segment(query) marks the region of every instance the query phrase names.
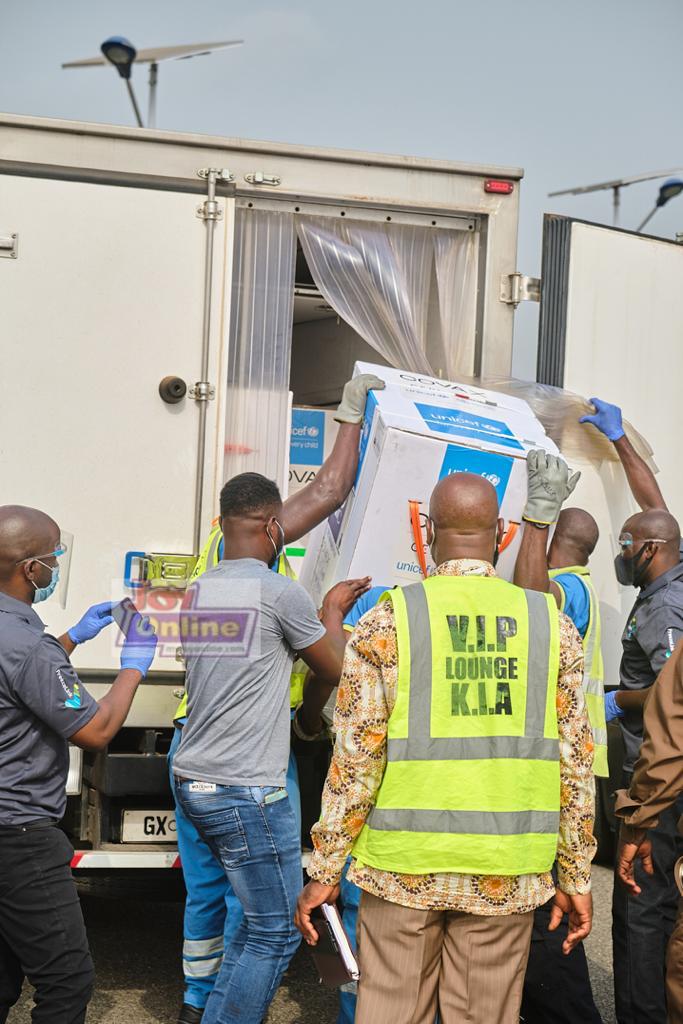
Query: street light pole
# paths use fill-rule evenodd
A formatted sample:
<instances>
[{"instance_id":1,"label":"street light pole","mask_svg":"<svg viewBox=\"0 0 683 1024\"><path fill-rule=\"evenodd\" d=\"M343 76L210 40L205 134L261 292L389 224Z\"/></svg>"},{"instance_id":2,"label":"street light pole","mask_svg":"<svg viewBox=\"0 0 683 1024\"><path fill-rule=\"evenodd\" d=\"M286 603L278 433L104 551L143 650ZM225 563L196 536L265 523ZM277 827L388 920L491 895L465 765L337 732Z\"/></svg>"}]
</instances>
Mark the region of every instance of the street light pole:
<instances>
[{"instance_id":1,"label":"street light pole","mask_svg":"<svg viewBox=\"0 0 683 1024\"><path fill-rule=\"evenodd\" d=\"M156 92L158 77L158 65L156 61L151 61L149 69L149 91L148 114L148 127L153 128L156 126Z\"/></svg>"},{"instance_id":2,"label":"street light pole","mask_svg":"<svg viewBox=\"0 0 683 1024\"><path fill-rule=\"evenodd\" d=\"M144 127L141 117L140 111L137 102L130 79L126 79L126 86L133 108L137 123L140 128Z\"/></svg>"},{"instance_id":3,"label":"street light pole","mask_svg":"<svg viewBox=\"0 0 683 1024\"><path fill-rule=\"evenodd\" d=\"M672 178L664 182L659 191L658 197L654 206L636 230L637 234L641 232L659 208L663 206L671 199L680 194L683 190L683 180Z\"/></svg>"}]
</instances>

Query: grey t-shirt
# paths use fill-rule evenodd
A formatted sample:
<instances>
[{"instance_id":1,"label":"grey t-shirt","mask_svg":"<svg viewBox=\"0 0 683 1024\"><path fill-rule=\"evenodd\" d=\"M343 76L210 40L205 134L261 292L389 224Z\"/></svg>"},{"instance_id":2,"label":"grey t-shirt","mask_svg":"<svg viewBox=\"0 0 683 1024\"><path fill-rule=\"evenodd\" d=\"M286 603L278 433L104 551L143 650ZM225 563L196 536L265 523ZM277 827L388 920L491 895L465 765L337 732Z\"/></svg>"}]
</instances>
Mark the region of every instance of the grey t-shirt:
<instances>
[{"instance_id":1,"label":"grey t-shirt","mask_svg":"<svg viewBox=\"0 0 683 1024\"><path fill-rule=\"evenodd\" d=\"M302 651L322 638L325 632L310 596L297 582L269 570L266 564L253 558L221 561L215 568L204 573L188 591L186 606L181 618L181 634L186 663L187 718L174 762L175 773L186 779L229 785L284 786L286 775L290 742L289 681L295 652Z\"/></svg>"},{"instance_id":2,"label":"grey t-shirt","mask_svg":"<svg viewBox=\"0 0 683 1024\"><path fill-rule=\"evenodd\" d=\"M64 650L54 637L44 633L44 625L31 607L0 592L0 825L18 825L45 818L62 819L66 805L66 785L68 770L68 738L85 726L97 712L98 705L82 685Z\"/></svg>"}]
</instances>

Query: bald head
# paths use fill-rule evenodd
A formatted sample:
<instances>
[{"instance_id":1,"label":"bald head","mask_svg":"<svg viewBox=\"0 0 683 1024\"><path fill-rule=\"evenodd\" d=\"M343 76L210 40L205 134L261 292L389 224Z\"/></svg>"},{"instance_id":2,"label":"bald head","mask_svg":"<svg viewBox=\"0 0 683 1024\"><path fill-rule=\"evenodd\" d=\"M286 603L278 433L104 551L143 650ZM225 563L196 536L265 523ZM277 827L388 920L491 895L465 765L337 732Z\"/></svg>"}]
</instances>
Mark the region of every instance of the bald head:
<instances>
[{"instance_id":1,"label":"bald head","mask_svg":"<svg viewBox=\"0 0 683 1024\"><path fill-rule=\"evenodd\" d=\"M665 509L652 509L631 516L623 526L622 533L629 533L633 536L634 542L658 539L673 547L678 551L681 538L678 521Z\"/></svg>"},{"instance_id":2,"label":"bald head","mask_svg":"<svg viewBox=\"0 0 683 1024\"><path fill-rule=\"evenodd\" d=\"M455 558L477 558L490 561L494 554L497 536L502 530L502 523L499 519L498 495L492 484L479 475L465 473L456 473L443 478L434 489L430 502L430 516L436 536L434 545L433 556L437 564Z\"/></svg>"},{"instance_id":3,"label":"bald head","mask_svg":"<svg viewBox=\"0 0 683 1024\"><path fill-rule=\"evenodd\" d=\"M581 508L567 508L560 513L548 554L548 565L554 569L577 565L586 565L596 546L599 538L599 531L597 523L591 514Z\"/></svg>"},{"instance_id":4,"label":"bald head","mask_svg":"<svg viewBox=\"0 0 683 1024\"><path fill-rule=\"evenodd\" d=\"M44 554L55 549L60 539L60 531L57 523L46 514L36 509L18 505L0 506L0 582L7 582L21 567L16 564L33 555Z\"/></svg>"}]
</instances>

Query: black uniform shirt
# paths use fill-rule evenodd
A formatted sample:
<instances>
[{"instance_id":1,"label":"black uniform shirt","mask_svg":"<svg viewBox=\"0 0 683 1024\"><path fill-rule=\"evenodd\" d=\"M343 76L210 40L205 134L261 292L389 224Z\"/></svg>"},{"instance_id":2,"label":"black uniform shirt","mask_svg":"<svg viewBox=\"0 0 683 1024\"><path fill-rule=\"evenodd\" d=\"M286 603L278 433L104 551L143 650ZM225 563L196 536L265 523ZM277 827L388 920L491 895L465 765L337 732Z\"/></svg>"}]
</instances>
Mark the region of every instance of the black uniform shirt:
<instances>
[{"instance_id":1,"label":"black uniform shirt","mask_svg":"<svg viewBox=\"0 0 683 1024\"><path fill-rule=\"evenodd\" d=\"M672 653L678 640L683 636L683 562L664 573L641 591L628 617L622 637L623 652L620 667L620 690L641 690L651 685ZM633 771L638 755L643 734L641 713L627 712L625 716L619 719L626 747L625 770Z\"/></svg>"},{"instance_id":2,"label":"black uniform shirt","mask_svg":"<svg viewBox=\"0 0 683 1024\"><path fill-rule=\"evenodd\" d=\"M88 723L97 711L97 703L84 689L64 650L55 638L44 633L44 624L30 606L0 592L0 825L16 825L46 818L59 820L65 812L68 765L68 738Z\"/></svg>"}]
</instances>

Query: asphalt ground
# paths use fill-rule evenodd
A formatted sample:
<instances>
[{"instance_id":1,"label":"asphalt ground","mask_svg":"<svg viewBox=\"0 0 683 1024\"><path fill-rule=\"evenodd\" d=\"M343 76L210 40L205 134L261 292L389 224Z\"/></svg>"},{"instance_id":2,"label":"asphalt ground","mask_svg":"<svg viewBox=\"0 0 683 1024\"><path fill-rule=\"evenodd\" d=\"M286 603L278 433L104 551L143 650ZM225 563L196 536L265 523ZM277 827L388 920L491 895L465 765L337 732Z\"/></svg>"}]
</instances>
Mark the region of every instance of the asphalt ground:
<instances>
[{"instance_id":1,"label":"asphalt ground","mask_svg":"<svg viewBox=\"0 0 683 1024\"><path fill-rule=\"evenodd\" d=\"M110 890L108 896L94 895L83 890L82 903L97 973L96 989L87 1016L88 1024L174 1024L182 996L180 956L182 941L182 903L179 892L158 891L153 900L149 898L151 886L145 885L141 891L131 892L131 887ZM335 1024L337 993L319 986L308 950L300 947L272 1004L268 1018L269 1024ZM608 868L593 866L595 921L593 932L586 944L596 1002L606 1024L614 1024L611 946L610 936L612 872ZM30 1024L31 988L27 985L20 1002L9 1014L9 1024Z\"/></svg>"}]
</instances>

